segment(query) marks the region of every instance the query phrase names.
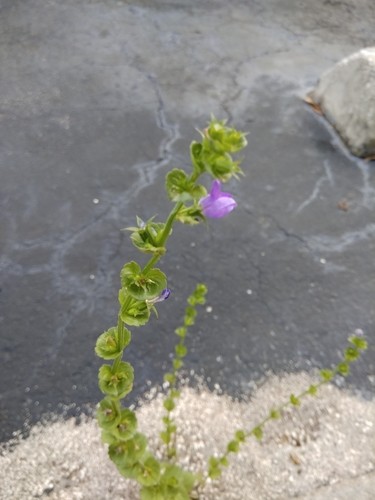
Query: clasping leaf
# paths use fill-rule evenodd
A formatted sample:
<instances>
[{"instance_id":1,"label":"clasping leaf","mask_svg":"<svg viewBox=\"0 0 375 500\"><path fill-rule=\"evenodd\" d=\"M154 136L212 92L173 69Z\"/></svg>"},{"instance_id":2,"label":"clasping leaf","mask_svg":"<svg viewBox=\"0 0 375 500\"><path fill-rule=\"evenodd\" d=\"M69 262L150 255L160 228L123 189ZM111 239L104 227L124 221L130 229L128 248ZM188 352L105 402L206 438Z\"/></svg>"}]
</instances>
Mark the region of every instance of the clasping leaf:
<instances>
[{"instance_id":1,"label":"clasping leaf","mask_svg":"<svg viewBox=\"0 0 375 500\"><path fill-rule=\"evenodd\" d=\"M136 262L133 261L126 264L121 271L121 284L133 298L141 301L152 298L160 294L162 290L166 288L167 284L167 280L165 274L158 269L153 268L144 273L141 268Z\"/></svg>"},{"instance_id":2,"label":"clasping leaf","mask_svg":"<svg viewBox=\"0 0 375 500\"><path fill-rule=\"evenodd\" d=\"M187 175L184 170L178 169L173 169L167 174L166 179L166 187L168 195L171 200L175 202L186 202L192 200L198 200L206 195L206 190L204 186L197 184L189 179Z\"/></svg>"},{"instance_id":3,"label":"clasping leaf","mask_svg":"<svg viewBox=\"0 0 375 500\"><path fill-rule=\"evenodd\" d=\"M99 371L99 387L103 393L114 398L122 398L132 390L134 375L133 367L128 362L120 362L117 368L109 365L102 365Z\"/></svg>"}]
</instances>

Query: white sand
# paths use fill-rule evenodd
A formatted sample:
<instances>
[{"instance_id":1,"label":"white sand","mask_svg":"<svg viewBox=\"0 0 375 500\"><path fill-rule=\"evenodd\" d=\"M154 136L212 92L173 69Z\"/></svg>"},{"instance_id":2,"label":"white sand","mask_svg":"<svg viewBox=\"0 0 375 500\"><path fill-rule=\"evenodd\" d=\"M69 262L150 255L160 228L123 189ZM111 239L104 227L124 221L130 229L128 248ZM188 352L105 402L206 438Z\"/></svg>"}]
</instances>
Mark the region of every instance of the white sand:
<instances>
[{"instance_id":1,"label":"white sand","mask_svg":"<svg viewBox=\"0 0 375 500\"><path fill-rule=\"evenodd\" d=\"M330 385L323 388L317 398L306 398L300 408L288 410L282 420L268 424L262 444L251 438L234 458L221 479L206 485L199 495L200 500L265 500L299 498L315 498L314 491L320 491L319 499L350 498L351 494L345 488L350 478L358 478L375 470L375 403ZM138 500L136 484L122 478L107 457L95 420L88 419L79 425L73 419L34 427L27 439L21 440L11 452L4 450L0 459L0 500L26 500L46 497L50 500ZM250 402L234 402L225 395L212 394L206 389L198 391L185 387L175 413L180 432L178 442L180 463L193 470L204 470L206 461L211 454L222 452L235 429L249 429L266 414L271 407L288 399L289 395L307 387L314 380L304 373L281 378L271 377L256 393ZM163 413L160 394L155 391L137 411L141 430L150 437L152 448L157 452L158 432L160 428L160 417ZM342 485L341 496L321 495L321 487L337 482ZM361 500L370 498L363 488L356 496Z\"/></svg>"}]
</instances>

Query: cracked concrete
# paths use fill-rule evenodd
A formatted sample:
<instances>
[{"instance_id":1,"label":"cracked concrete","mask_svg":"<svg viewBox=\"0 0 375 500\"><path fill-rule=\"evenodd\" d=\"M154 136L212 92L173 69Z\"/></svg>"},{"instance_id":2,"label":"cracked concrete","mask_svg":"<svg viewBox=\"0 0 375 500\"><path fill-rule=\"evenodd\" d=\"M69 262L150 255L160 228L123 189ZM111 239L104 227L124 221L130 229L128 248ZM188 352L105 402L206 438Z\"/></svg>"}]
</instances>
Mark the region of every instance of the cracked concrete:
<instances>
[{"instance_id":1,"label":"cracked concrete","mask_svg":"<svg viewBox=\"0 0 375 500\"><path fill-rule=\"evenodd\" d=\"M249 1L219 2L81 0L3 0L0 4L0 58L1 64L0 129L1 282L0 301L0 440L5 440L28 419L35 422L44 412L61 410L61 405L73 405L72 413L101 398L95 381L99 362L92 353L97 335L114 323L117 312L118 275L123 263L138 256L121 228L134 224L135 214L146 219L157 213L163 218L170 207L163 194L164 174L172 167L189 166L188 146L212 113L249 132L249 145L244 154L245 179L229 187L240 203L230 218L199 228L177 227L162 268L167 272L174 295L163 305L159 319L136 334L128 355L136 370L135 397L144 392L148 380L159 383L174 342L170 333L179 325L185 298L199 280L208 282L209 300L191 340L187 368L199 372L231 394L241 395L268 372L296 371L332 365L352 330L362 328L370 340L370 349L354 369L349 382L368 396L374 395L374 318L375 182L373 165L349 156L326 122L310 110L301 100L323 71L343 57L373 42L374 3L370 0L326 1Z\"/></svg>"}]
</instances>

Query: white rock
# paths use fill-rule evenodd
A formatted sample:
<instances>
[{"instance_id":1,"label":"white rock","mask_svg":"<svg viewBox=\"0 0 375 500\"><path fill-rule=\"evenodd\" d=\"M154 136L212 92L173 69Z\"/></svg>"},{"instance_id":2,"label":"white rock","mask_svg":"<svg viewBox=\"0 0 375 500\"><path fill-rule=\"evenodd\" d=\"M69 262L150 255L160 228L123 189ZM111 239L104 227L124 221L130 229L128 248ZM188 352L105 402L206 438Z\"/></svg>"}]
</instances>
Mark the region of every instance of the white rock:
<instances>
[{"instance_id":1,"label":"white rock","mask_svg":"<svg viewBox=\"0 0 375 500\"><path fill-rule=\"evenodd\" d=\"M362 157L367 157L375 155L375 47L370 47L361 50L342 60L322 75L316 87L309 95L313 102L319 105L325 116L338 132L343 140L354 155Z\"/></svg>"}]
</instances>

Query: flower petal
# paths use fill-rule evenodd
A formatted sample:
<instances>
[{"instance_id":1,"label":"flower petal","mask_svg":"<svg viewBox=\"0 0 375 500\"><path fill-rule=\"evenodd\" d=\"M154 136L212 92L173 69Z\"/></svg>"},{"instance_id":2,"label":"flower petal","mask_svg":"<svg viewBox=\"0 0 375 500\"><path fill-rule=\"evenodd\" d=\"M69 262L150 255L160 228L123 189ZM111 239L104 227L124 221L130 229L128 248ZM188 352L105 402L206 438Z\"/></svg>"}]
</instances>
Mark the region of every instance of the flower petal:
<instances>
[{"instance_id":1,"label":"flower petal","mask_svg":"<svg viewBox=\"0 0 375 500\"><path fill-rule=\"evenodd\" d=\"M221 186L220 181L214 180L211 187L210 193L205 197L200 200L200 204L202 208L203 213L206 217L213 218L221 218L229 214L237 205L237 204L233 197L230 193L224 192L221 191Z\"/></svg>"}]
</instances>

